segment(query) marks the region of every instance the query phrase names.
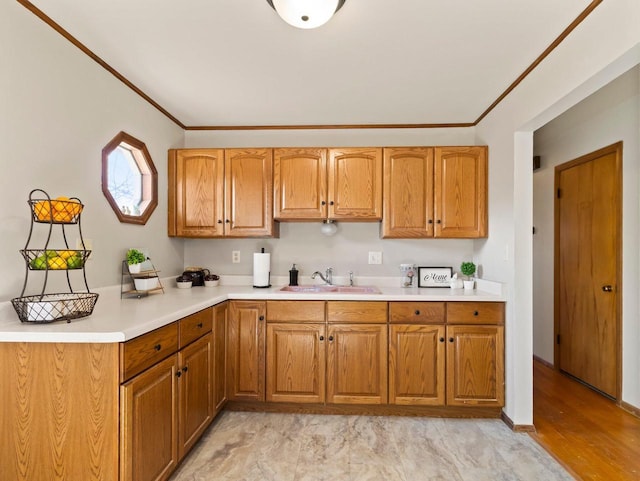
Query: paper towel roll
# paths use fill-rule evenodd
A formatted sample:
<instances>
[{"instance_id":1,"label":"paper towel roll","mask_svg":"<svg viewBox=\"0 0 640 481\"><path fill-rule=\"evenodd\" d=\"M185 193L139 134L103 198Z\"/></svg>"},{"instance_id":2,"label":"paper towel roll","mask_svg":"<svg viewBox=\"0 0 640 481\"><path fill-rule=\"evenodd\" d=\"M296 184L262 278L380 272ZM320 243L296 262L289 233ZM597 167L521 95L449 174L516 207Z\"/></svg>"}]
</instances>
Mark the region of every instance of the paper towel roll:
<instances>
[{"instance_id":1,"label":"paper towel roll","mask_svg":"<svg viewBox=\"0 0 640 481\"><path fill-rule=\"evenodd\" d=\"M253 287L262 288L270 287L270 253L254 253L253 270Z\"/></svg>"}]
</instances>

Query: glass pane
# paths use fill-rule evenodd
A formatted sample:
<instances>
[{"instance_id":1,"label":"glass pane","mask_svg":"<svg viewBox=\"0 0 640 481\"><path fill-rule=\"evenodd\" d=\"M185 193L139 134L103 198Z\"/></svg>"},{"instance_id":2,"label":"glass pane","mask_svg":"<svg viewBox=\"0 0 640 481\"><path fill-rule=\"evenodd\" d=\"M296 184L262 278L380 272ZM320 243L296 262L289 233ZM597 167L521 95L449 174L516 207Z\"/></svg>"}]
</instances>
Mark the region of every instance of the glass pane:
<instances>
[{"instance_id":1,"label":"glass pane","mask_svg":"<svg viewBox=\"0 0 640 481\"><path fill-rule=\"evenodd\" d=\"M122 213L126 215L138 216L141 214L140 207L142 200L142 174L131 151L120 145L108 155L108 189Z\"/></svg>"}]
</instances>

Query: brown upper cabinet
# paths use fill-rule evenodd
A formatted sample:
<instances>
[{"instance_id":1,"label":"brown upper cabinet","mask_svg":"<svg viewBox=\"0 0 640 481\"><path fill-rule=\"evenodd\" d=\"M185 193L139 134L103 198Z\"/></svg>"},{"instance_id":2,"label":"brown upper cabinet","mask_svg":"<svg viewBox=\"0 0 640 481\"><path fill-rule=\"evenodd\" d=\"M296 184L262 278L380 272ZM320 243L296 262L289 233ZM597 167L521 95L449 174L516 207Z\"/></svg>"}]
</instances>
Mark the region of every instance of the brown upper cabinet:
<instances>
[{"instance_id":1,"label":"brown upper cabinet","mask_svg":"<svg viewBox=\"0 0 640 481\"><path fill-rule=\"evenodd\" d=\"M424 238L429 237L452 238L470 238L487 237L487 150L486 146L468 147L409 147L384 149L384 211L382 229L382 238Z\"/></svg>"},{"instance_id":2,"label":"brown upper cabinet","mask_svg":"<svg viewBox=\"0 0 640 481\"><path fill-rule=\"evenodd\" d=\"M274 216L277 220L288 221L309 221L326 219L356 221L376 221L382 219L382 148L334 148L330 149L316 148L292 149L287 148L274 150Z\"/></svg>"},{"instance_id":3,"label":"brown upper cabinet","mask_svg":"<svg viewBox=\"0 0 640 481\"><path fill-rule=\"evenodd\" d=\"M169 153L169 164L168 168L169 186L168 226L169 236L192 237L278 237L278 230L273 218L272 199L273 194L272 149L187 149L177 150L171 149Z\"/></svg>"}]
</instances>

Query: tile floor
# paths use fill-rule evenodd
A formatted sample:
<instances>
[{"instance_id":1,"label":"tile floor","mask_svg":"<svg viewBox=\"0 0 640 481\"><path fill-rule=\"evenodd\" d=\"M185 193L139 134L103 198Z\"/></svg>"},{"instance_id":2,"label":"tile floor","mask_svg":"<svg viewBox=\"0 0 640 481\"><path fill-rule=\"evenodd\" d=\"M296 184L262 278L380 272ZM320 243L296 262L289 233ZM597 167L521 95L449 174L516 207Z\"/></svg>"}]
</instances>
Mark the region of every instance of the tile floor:
<instances>
[{"instance_id":1,"label":"tile floor","mask_svg":"<svg viewBox=\"0 0 640 481\"><path fill-rule=\"evenodd\" d=\"M400 481L444 480L451 481L496 481L501 480L544 481L573 480L571 476L533 440L526 434L513 432L500 420L475 420L399 417L386 417L224 412L206 433L170 481L367 481L371 480Z\"/></svg>"}]
</instances>

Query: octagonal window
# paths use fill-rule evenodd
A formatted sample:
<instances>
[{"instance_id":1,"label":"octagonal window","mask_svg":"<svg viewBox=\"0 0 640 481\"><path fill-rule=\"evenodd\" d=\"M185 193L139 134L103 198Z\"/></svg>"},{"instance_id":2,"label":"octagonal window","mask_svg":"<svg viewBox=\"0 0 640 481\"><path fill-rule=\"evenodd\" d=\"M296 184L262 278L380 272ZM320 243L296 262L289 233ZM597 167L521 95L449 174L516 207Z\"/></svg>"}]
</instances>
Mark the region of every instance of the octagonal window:
<instances>
[{"instance_id":1,"label":"octagonal window","mask_svg":"<svg viewBox=\"0 0 640 481\"><path fill-rule=\"evenodd\" d=\"M157 172L150 155L144 143L124 132L121 132L102 149L102 191L120 221L125 223L146 224L157 204Z\"/></svg>"}]
</instances>

